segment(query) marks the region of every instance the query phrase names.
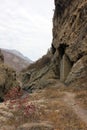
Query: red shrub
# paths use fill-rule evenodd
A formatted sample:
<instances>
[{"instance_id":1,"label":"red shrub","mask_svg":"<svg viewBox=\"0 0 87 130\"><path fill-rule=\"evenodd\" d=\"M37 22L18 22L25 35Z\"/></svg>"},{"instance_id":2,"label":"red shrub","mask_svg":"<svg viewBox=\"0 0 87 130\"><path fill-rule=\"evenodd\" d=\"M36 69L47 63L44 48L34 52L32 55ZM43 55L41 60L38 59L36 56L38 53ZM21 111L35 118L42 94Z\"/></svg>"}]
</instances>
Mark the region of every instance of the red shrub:
<instances>
[{"instance_id":1,"label":"red shrub","mask_svg":"<svg viewBox=\"0 0 87 130\"><path fill-rule=\"evenodd\" d=\"M28 103L29 97L28 93L27 95L23 97L23 92L20 88L19 90L19 87L15 87L17 88L13 88L10 90L9 91L5 96L4 98L5 102L5 105L9 99L10 102L8 106L10 110L14 109L15 107L15 110L20 111L21 111L24 116L28 116L34 112L35 110L35 105L31 104L33 103L29 104Z\"/></svg>"}]
</instances>

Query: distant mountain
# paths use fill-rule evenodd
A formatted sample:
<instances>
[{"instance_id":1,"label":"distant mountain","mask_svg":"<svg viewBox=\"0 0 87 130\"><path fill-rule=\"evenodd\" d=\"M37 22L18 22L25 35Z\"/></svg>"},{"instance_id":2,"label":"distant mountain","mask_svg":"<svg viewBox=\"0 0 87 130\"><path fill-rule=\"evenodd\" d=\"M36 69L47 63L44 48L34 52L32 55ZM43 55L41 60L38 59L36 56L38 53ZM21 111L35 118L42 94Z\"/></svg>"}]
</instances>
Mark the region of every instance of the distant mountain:
<instances>
[{"instance_id":1,"label":"distant mountain","mask_svg":"<svg viewBox=\"0 0 87 130\"><path fill-rule=\"evenodd\" d=\"M2 53L4 56L4 62L8 65L12 67L17 71L20 71L25 68L31 63L33 62L28 58L26 57L18 51L16 50L15 50L1 49Z\"/></svg>"}]
</instances>

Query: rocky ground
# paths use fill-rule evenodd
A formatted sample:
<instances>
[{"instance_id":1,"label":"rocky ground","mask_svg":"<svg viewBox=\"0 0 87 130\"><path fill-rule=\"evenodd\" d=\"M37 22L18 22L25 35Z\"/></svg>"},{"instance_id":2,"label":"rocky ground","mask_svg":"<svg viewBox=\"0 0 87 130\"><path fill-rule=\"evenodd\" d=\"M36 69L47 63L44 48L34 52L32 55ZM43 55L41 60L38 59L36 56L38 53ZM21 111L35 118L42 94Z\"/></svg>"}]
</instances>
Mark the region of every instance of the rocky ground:
<instances>
[{"instance_id":1,"label":"rocky ground","mask_svg":"<svg viewBox=\"0 0 87 130\"><path fill-rule=\"evenodd\" d=\"M35 92L31 94L26 93L25 92L21 98L25 98L27 95L27 102L25 102L22 104L21 105L31 104L32 103L35 107L34 111L32 113L32 109L28 115L26 116L24 115L24 111L21 112L21 110L13 109L12 109L8 106L11 105L9 101L0 104L0 130L87 130L87 111L86 107L87 103L86 103L84 108L84 105L83 105L86 98L86 94L83 98L82 93L87 93L87 90L78 91L78 92L72 89L72 90L67 89L65 85L63 85L59 80L56 84L42 90L38 90ZM15 103L15 109L16 107L17 103L16 105ZM84 100L81 101L81 99L84 99Z\"/></svg>"}]
</instances>

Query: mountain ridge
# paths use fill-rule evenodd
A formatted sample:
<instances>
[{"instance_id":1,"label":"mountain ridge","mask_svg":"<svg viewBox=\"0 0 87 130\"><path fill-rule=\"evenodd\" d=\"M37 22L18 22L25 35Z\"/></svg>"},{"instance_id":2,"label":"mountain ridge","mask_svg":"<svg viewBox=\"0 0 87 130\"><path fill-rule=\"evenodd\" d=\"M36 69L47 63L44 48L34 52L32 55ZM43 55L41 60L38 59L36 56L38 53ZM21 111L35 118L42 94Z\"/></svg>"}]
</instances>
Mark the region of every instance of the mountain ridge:
<instances>
[{"instance_id":1,"label":"mountain ridge","mask_svg":"<svg viewBox=\"0 0 87 130\"><path fill-rule=\"evenodd\" d=\"M18 73L20 71L28 66L29 66L30 62L31 63L33 62L28 58L23 55L23 54L16 50L12 50L6 49L1 48L2 53L4 56L4 61L7 65L13 67Z\"/></svg>"}]
</instances>

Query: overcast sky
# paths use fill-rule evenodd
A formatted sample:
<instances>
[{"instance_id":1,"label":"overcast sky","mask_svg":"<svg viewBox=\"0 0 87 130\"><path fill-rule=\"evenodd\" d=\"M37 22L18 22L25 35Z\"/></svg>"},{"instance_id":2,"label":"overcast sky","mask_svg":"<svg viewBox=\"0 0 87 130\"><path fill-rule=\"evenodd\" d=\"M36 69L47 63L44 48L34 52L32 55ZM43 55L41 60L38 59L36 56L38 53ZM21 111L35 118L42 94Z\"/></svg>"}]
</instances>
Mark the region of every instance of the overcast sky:
<instances>
[{"instance_id":1,"label":"overcast sky","mask_svg":"<svg viewBox=\"0 0 87 130\"><path fill-rule=\"evenodd\" d=\"M54 4L53 1L55 0L0 0L0 48L14 49L18 50L28 57L32 60L36 60L44 54L46 53L48 48L50 48L52 40L52 21Z\"/></svg>"}]
</instances>

